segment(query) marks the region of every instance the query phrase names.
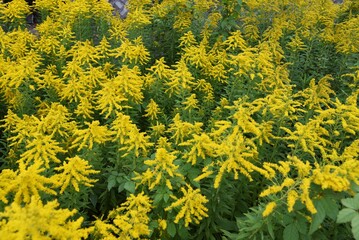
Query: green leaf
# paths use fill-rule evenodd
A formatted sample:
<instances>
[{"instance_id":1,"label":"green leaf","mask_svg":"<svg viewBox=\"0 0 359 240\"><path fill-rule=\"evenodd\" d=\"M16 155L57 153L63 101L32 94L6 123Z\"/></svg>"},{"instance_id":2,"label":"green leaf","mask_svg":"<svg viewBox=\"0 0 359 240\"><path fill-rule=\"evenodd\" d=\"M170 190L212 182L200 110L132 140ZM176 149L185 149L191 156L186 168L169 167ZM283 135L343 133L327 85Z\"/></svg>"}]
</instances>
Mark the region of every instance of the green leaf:
<instances>
[{"instance_id":1,"label":"green leaf","mask_svg":"<svg viewBox=\"0 0 359 240\"><path fill-rule=\"evenodd\" d=\"M134 193L135 191L135 183L131 181L127 182L124 184L124 189L125 189L131 193Z\"/></svg>"},{"instance_id":2,"label":"green leaf","mask_svg":"<svg viewBox=\"0 0 359 240\"><path fill-rule=\"evenodd\" d=\"M352 219L351 223L352 231L353 235L356 240L359 240L359 215L357 215Z\"/></svg>"},{"instance_id":3,"label":"green leaf","mask_svg":"<svg viewBox=\"0 0 359 240\"><path fill-rule=\"evenodd\" d=\"M109 192L117 183L116 178L116 176L112 175L108 178L108 181L107 188Z\"/></svg>"},{"instance_id":4,"label":"green leaf","mask_svg":"<svg viewBox=\"0 0 359 240\"><path fill-rule=\"evenodd\" d=\"M352 221L352 220L354 217L359 215L357 211L354 210L349 208L344 208L346 209L342 209L339 213L337 217L337 223L344 223Z\"/></svg>"},{"instance_id":5,"label":"green leaf","mask_svg":"<svg viewBox=\"0 0 359 240\"><path fill-rule=\"evenodd\" d=\"M273 225L271 221L269 220L267 223L267 225L268 231L272 239L275 239L275 237L273 229Z\"/></svg>"},{"instance_id":6,"label":"green leaf","mask_svg":"<svg viewBox=\"0 0 359 240\"><path fill-rule=\"evenodd\" d=\"M156 206L158 204L162 201L163 197L163 194L161 193L157 193L159 194L155 194L153 202Z\"/></svg>"},{"instance_id":7,"label":"green leaf","mask_svg":"<svg viewBox=\"0 0 359 240\"><path fill-rule=\"evenodd\" d=\"M358 199L352 198L345 198L347 199L342 199L341 202L345 207L350 208L356 210L358 210L359 208L359 203Z\"/></svg>"},{"instance_id":8,"label":"green leaf","mask_svg":"<svg viewBox=\"0 0 359 240\"><path fill-rule=\"evenodd\" d=\"M236 233L232 233L226 230L221 229L222 233L223 232L226 239L239 239L238 236L238 234Z\"/></svg>"},{"instance_id":9,"label":"green leaf","mask_svg":"<svg viewBox=\"0 0 359 240\"><path fill-rule=\"evenodd\" d=\"M189 239L190 235L187 229L188 228L183 227L179 227L178 232L179 237L180 235L180 239Z\"/></svg>"},{"instance_id":10,"label":"green leaf","mask_svg":"<svg viewBox=\"0 0 359 240\"><path fill-rule=\"evenodd\" d=\"M164 193L166 194L163 194L163 199L165 203L167 203L169 199L170 195L168 193Z\"/></svg>"},{"instance_id":11,"label":"green leaf","mask_svg":"<svg viewBox=\"0 0 359 240\"><path fill-rule=\"evenodd\" d=\"M121 183L118 188L118 193L122 192L124 189L124 187L125 183Z\"/></svg>"},{"instance_id":12,"label":"green leaf","mask_svg":"<svg viewBox=\"0 0 359 240\"><path fill-rule=\"evenodd\" d=\"M295 224L293 223L288 225L287 225L284 230L283 233L283 240L299 240L299 233L297 228Z\"/></svg>"},{"instance_id":13,"label":"green leaf","mask_svg":"<svg viewBox=\"0 0 359 240\"><path fill-rule=\"evenodd\" d=\"M317 213L313 215L313 218L310 226L309 233L309 234L313 234L316 230L318 230L320 226L324 220L326 215L325 210L323 206L322 201L319 200L314 203L317 211Z\"/></svg>"},{"instance_id":14,"label":"green leaf","mask_svg":"<svg viewBox=\"0 0 359 240\"><path fill-rule=\"evenodd\" d=\"M359 185L354 183L352 183L351 188L353 191L358 192L359 192ZM356 196L359 195L358 193Z\"/></svg>"},{"instance_id":15,"label":"green leaf","mask_svg":"<svg viewBox=\"0 0 359 240\"><path fill-rule=\"evenodd\" d=\"M309 234L308 233L308 224L309 226L308 220L304 217L300 215L297 215L296 217L297 219L295 223L296 223L297 228L300 234L301 233L305 235Z\"/></svg>"},{"instance_id":16,"label":"green leaf","mask_svg":"<svg viewBox=\"0 0 359 240\"><path fill-rule=\"evenodd\" d=\"M335 220L337 216L339 211L339 207L335 200L332 200L334 199L327 197L325 197L320 200L320 202L321 204L325 210L326 215L333 220Z\"/></svg>"},{"instance_id":17,"label":"green leaf","mask_svg":"<svg viewBox=\"0 0 359 240\"><path fill-rule=\"evenodd\" d=\"M170 222L167 226L167 233L172 237L174 237L176 234L176 228L175 224L171 222L171 224Z\"/></svg>"}]
</instances>

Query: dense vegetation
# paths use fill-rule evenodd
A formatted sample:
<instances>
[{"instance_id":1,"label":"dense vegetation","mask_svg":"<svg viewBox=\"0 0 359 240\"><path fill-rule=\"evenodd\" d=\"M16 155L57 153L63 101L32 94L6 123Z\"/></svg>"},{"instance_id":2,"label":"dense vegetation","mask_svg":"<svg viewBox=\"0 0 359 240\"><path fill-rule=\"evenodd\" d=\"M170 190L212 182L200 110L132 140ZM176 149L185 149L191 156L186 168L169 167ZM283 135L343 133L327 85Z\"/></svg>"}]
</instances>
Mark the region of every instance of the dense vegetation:
<instances>
[{"instance_id":1,"label":"dense vegetation","mask_svg":"<svg viewBox=\"0 0 359 240\"><path fill-rule=\"evenodd\" d=\"M36 0L30 8L24 0L14 0L0 5L0 239L291 239L359 239L359 110L358 106L359 82L359 1L347 0L337 5L330 0L129 0L129 13L125 19L113 14L112 6L105 0ZM29 27L25 18L36 10L38 25Z\"/></svg>"}]
</instances>

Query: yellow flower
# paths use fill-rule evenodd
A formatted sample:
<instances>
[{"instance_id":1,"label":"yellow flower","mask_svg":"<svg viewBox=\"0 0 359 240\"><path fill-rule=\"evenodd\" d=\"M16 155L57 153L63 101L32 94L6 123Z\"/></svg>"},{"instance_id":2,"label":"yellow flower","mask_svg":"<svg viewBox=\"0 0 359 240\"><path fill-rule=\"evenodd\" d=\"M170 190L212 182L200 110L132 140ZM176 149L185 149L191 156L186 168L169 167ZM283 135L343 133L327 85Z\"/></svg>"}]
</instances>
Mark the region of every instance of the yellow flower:
<instances>
[{"instance_id":1,"label":"yellow flower","mask_svg":"<svg viewBox=\"0 0 359 240\"><path fill-rule=\"evenodd\" d=\"M258 155L256 146L252 140L244 137L240 131L238 126L234 126L232 134L231 132L222 142L217 149L216 156L220 156L225 160L219 163L220 168L214 182L214 188L218 188L221 181L225 172L234 172L234 178L238 179L240 173L247 177L252 182L252 178L249 172L255 171L260 172L267 172L262 169L254 165L251 161L255 159Z\"/></svg>"},{"instance_id":2,"label":"yellow flower","mask_svg":"<svg viewBox=\"0 0 359 240\"><path fill-rule=\"evenodd\" d=\"M199 133L203 124L204 123L197 123L197 121L194 125L190 123L182 121L180 118L180 114L176 114L176 115L173 120L173 123L170 124L168 129L167 132L171 132L173 134L172 139L175 139L176 144L177 144L184 141L184 138L188 138L191 134L195 133Z\"/></svg>"},{"instance_id":3,"label":"yellow flower","mask_svg":"<svg viewBox=\"0 0 359 240\"><path fill-rule=\"evenodd\" d=\"M22 0L14 0L5 4L4 3L0 4L0 19L5 22L13 22L23 20L30 12L30 10L29 6L26 1Z\"/></svg>"},{"instance_id":4,"label":"yellow flower","mask_svg":"<svg viewBox=\"0 0 359 240\"><path fill-rule=\"evenodd\" d=\"M133 130L132 129L136 128L136 125L132 123L130 116L124 114L120 112L119 111L116 115L116 118L112 123L111 131L112 129L115 133L115 140L117 140L121 143L119 144L124 144L124 143L128 136L128 133Z\"/></svg>"},{"instance_id":5,"label":"yellow flower","mask_svg":"<svg viewBox=\"0 0 359 240\"><path fill-rule=\"evenodd\" d=\"M31 51L27 55L17 59L17 61L5 62L6 69L4 69L4 72L0 82L0 86L3 87L19 88L21 86L30 79L37 78L39 74L38 74L36 69L40 63L40 57L35 52Z\"/></svg>"},{"instance_id":6,"label":"yellow flower","mask_svg":"<svg viewBox=\"0 0 359 240\"><path fill-rule=\"evenodd\" d=\"M296 167L298 172L298 176L301 178L304 178L308 176L311 172L312 167L308 161L305 163L296 156L288 156L287 158L291 161L291 165L292 165Z\"/></svg>"},{"instance_id":7,"label":"yellow flower","mask_svg":"<svg viewBox=\"0 0 359 240\"><path fill-rule=\"evenodd\" d=\"M101 84L101 89L97 91L95 95L94 95L97 101L97 109L101 110L101 114L107 113L104 118L108 118L113 112L118 112L116 111L121 110L124 108L130 108L127 105L128 100L122 92L118 88L113 85L115 85L113 81L109 81Z\"/></svg>"},{"instance_id":8,"label":"yellow flower","mask_svg":"<svg viewBox=\"0 0 359 240\"><path fill-rule=\"evenodd\" d=\"M126 240L137 239L142 239L150 234L150 230L148 225L150 221L148 214L151 211L152 207L150 198L142 192L136 196L132 194L127 198L126 202L121 204L121 206L116 209L111 211L109 214L107 221L95 220L95 234L99 235L103 239L122 239Z\"/></svg>"},{"instance_id":9,"label":"yellow flower","mask_svg":"<svg viewBox=\"0 0 359 240\"><path fill-rule=\"evenodd\" d=\"M92 115L94 114L93 110L94 106L93 107L92 102L90 98L88 97L81 97L78 105L77 106L75 111L74 112L77 116L81 116L88 119L93 119Z\"/></svg>"},{"instance_id":10,"label":"yellow flower","mask_svg":"<svg viewBox=\"0 0 359 240\"><path fill-rule=\"evenodd\" d=\"M0 239L25 239L29 238L36 239L86 239L93 228L81 228L84 218L73 219L77 211L76 210L62 209L56 209L60 206L57 200L49 201L45 204L37 197L32 197L28 204L24 205L14 202L10 205L6 206L4 212L0 212L0 217L2 220L0 224Z\"/></svg>"},{"instance_id":11,"label":"yellow flower","mask_svg":"<svg viewBox=\"0 0 359 240\"><path fill-rule=\"evenodd\" d=\"M186 101L185 101L181 103L185 106L184 109L189 111L190 112L195 109L198 109L198 100L196 98L196 94L193 94L187 98Z\"/></svg>"},{"instance_id":12,"label":"yellow flower","mask_svg":"<svg viewBox=\"0 0 359 240\"><path fill-rule=\"evenodd\" d=\"M275 202L272 202L268 203L265 209L262 214L263 217L266 217L270 215L274 210L277 205Z\"/></svg>"},{"instance_id":13,"label":"yellow flower","mask_svg":"<svg viewBox=\"0 0 359 240\"><path fill-rule=\"evenodd\" d=\"M137 37L133 42L133 43L126 39L123 40L121 46L113 50L113 54L112 55L116 57L122 57L125 62L127 61L131 63L137 63L144 64L148 62L150 53L149 52L144 45L142 39L142 37Z\"/></svg>"},{"instance_id":14,"label":"yellow flower","mask_svg":"<svg viewBox=\"0 0 359 240\"><path fill-rule=\"evenodd\" d=\"M172 187L170 182L166 182L166 180L170 180L169 178L177 177L184 178L178 171L179 166L174 164L174 160L177 158L174 154L177 152L171 152L173 153L168 152L165 148L158 148L155 155L155 159L151 160L144 160L144 164L150 167L142 175L138 174L133 180L141 180L141 184L148 184L150 191L156 186L160 184L162 179L164 179L168 188L171 189Z\"/></svg>"},{"instance_id":15,"label":"yellow flower","mask_svg":"<svg viewBox=\"0 0 359 240\"><path fill-rule=\"evenodd\" d=\"M56 6L55 7L52 0L38 0L34 3L36 7L36 9L37 9L41 11L49 11L54 10Z\"/></svg>"},{"instance_id":16,"label":"yellow flower","mask_svg":"<svg viewBox=\"0 0 359 240\"><path fill-rule=\"evenodd\" d=\"M321 153L325 156L327 151L326 146L330 146L333 144L325 137L329 136L329 132L321 125L321 121L318 119L311 119L308 123L304 125L299 122L295 123L295 131L291 131L290 129L284 127L280 127L290 135L281 139L292 140L298 144L288 144L288 147L295 148L299 145L303 151L308 153L314 157L315 155L315 149L319 149Z\"/></svg>"},{"instance_id":17,"label":"yellow flower","mask_svg":"<svg viewBox=\"0 0 359 240\"><path fill-rule=\"evenodd\" d=\"M62 162L55 156L59 153L64 153L66 152L62 147L58 146L59 144L49 136L41 134L36 134L33 139L27 141L26 148L27 150L21 154L20 162L28 167L32 163L37 163L44 164L46 168L49 168L49 162L52 161L56 163Z\"/></svg>"},{"instance_id":18,"label":"yellow flower","mask_svg":"<svg viewBox=\"0 0 359 240\"><path fill-rule=\"evenodd\" d=\"M156 122L156 125L152 125L151 128L152 131L151 134L152 135L156 137L163 135L165 133L166 127L165 125L160 123Z\"/></svg>"},{"instance_id":19,"label":"yellow flower","mask_svg":"<svg viewBox=\"0 0 359 240\"><path fill-rule=\"evenodd\" d=\"M165 63L164 57L162 57L158 60L159 59L156 59L155 64L148 69L149 70L159 77L161 79L167 78L168 79L172 73L172 70L169 69L169 65L168 67Z\"/></svg>"},{"instance_id":20,"label":"yellow flower","mask_svg":"<svg viewBox=\"0 0 359 240\"><path fill-rule=\"evenodd\" d=\"M315 79L311 79L310 84L309 82L309 87L298 93L299 95L304 97L305 98L304 105L311 109L313 108L316 109L322 109L322 105L328 107L331 102L331 95L333 95L336 93L330 88L330 84L329 81L334 79L329 76L325 76L319 80L318 84L315 83Z\"/></svg>"},{"instance_id":21,"label":"yellow flower","mask_svg":"<svg viewBox=\"0 0 359 240\"><path fill-rule=\"evenodd\" d=\"M302 203L305 204L306 207L308 211L312 214L318 213L315 207L313 202L310 197L310 191L309 193L311 183L311 179L309 178L304 178L301 183L300 188L302 191L300 198Z\"/></svg>"},{"instance_id":22,"label":"yellow flower","mask_svg":"<svg viewBox=\"0 0 359 240\"><path fill-rule=\"evenodd\" d=\"M203 133L201 135L193 134L193 138L185 142L179 144L179 146L188 146L190 147L190 151L186 153L185 152L184 158L188 158L187 162L191 162L192 165L195 165L197 162L197 157L201 157L199 158L204 159L207 157L205 156L214 157L219 147L219 145L214 142L207 134Z\"/></svg>"},{"instance_id":23,"label":"yellow flower","mask_svg":"<svg viewBox=\"0 0 359 240\"><path fill-rule=\"evenodd\" d=\"M182 59L173 67L176 67L168 82L165 83L166 87L169 87L164 92L169 93L170 97L173 93L177 94L182 90L191 90L194 85L195 85L194 81L195 79L192 74L189 70L184 60Z\"/></svg>"},{"instance_id":24,"label":"yellow flower","mask_svg":"<svg viewBox=\"0 0 359 240\"><path fill-rule=\"evenodd\" d=\"M161 230L166 230L167 228L167 221L163 219L158 219L158 225Z\"/></svg>"},{"instance_id":25,"label":"yellow flower","mask_svg":"<svg viewBox=\"0 0 359 240\"><path fill-rule=\"evenodd\" d=\"M206 48L208 47L208 43L204 40L197 46L191 46L187 47L183 50L186 52L182 55L186 62L190 61L189 62L194 65L198 68L200 67L204 69L205 72L207 68L211 68L212 66L212 62L214 61L214 57L211 53L207 53Z\"/></svg>"},{"instance_id":26,"label":"yellow flower","mask_svg":"<svg viewBox=\"0 0 359 240\"><path fill-rule=\"evenodd\" d=\"M78 63L81 65L92 63L97 63L97 60L101 58L96 48L97 47L92 46L92 45L89 40L87 40L83 42L77 41L73 47L68 51L68 55L73 57L73 61Z\"/></svg>"},{"instance_id":27,"label":"yellow flower","mask_svg":"<svg viewBox=\"0 0 359 240\"><path fill-rule=\"evenodd\" d=\"M213 167L213 161L212 163L206 166L202 169L202 174L201 174L197 177L194 179L192 179L196 182L198 182L205 178L206 178L214 173L213 172L213 171L209 169Z\"/></svg>"},{"instance_id":28,"label":"yellow flower","mask_svg":"<svg viewBox=\"0 0 359 240\"><path fill-rule=\"evenodd\" d=\"M187 47L193 45L195 45L197 43L193 34L192 31L189 31L183 35L180 39L180 44L179 46Z\"/></svg>"},{"instance_id":29,"label":"yellow flower","mask_svg":"<svg viewBox=\"0 0 359 240\"><path fill-rule=\"evenodd\" d=\"M146 5L150 3L151 2L147 0L145 1L141 1L143 2L139 5L136 4L131 1L131 2L132 3L127 5L129 11L126 17L125 22L126 25L133 29L137 28L142 27L145 25L151 24L151 12L148 10L146 10Z\"/></svg>"},{"instance_id":30,"label":"yellow flower","mask_svg":"<svg viewBox=\"0 0 359 240\"><path fill-rule=\"evenodd\" d=\"M295 204L299 197L299 196L296 190L290 190L287 194L287 198L288 212L292 212L293 210L293 208Z\"/></svg>"},{"instance_id":31,"label":"yellow flower","mask_svg":"<svg viewBox=\"0 0 359 240\"><path fill-rule=\"evenodd\" d=\"M216 6L217 2L216 0L194 0L194 6L195 10L201 12L205 12L212 8Z\"/></svg>"},{"instance_id":32,"label":"yellow flower","mask_svg":"<svg viewBox=\"0 0 359 240\"><path fill-rule=\"evenodd\" d=\"M169 211L175 208L180 207L179 211L175 218L174 222L177 223L182 219L184 219L185 227L188 227L190 223L194 223L199 224L203 217L208 217L208 209L204 205L209 201L206 197L201 194L199 189L194 190L191 186L187 184L187 191L183 186L180 191L183 193L183 197L178 200L175 196L176 201L172 203L169 207L165 208L165 211Z\"/></svg>"},{"instance_id":33,"label":"yellow flower","mask_svg":"<svg viewBox=\"0 0 359 240\"><path fill-rule=\"evenodd\" d=\"M324 166L320 166L316 162L315 166L317 167L313 170L312 175L312 182L318 185L323 189L331 189L334 191L341 192L346 191L350 189L351 184L349 180L346 176L347 175L347 171L346 171L340 167L329 164L328 164ZM354 164L352 167L354 168Z\"/></svg>"},{"instance_id":34,"label":"yellow flower","mask_svg":"<svg viewBox=\"0 0 359 240\"><path fill-rule=\"evenodd\" d=\"M158 106L158 105L152 98L146 108L146 114L142 116L147 117L148 117L152 120L158 119L157 118L157 114L159 114L161 112L159 107Z\"/></svg>"},{"instance_id":35,"label":"yellow flower","mask_svg":"<svg viewBox=\"0 0 359 240\"><path fill-rule=\"evenodd\" d=\"M56 192L52 188L56 185L56 181L52 178L48 178L41 175L45 170L45 168L41 168L41 163L36 162L32 165L27 167L23 164L19 163L19 169L15 172L7 169L3 171L0 175L1 181L7 182L7 186L2 186L2 189L0 190L5 196L11 192L14 193L14 202L21 204L22 202L29 203L31 199L31 195L40 198L39 191L56 196ZM52 185L51 189L48 185Z\"/></svg>"},{"instance_id":36,"label":"yellow flower","mask_svg":"<svg viewBox=\"0 0 359 240\"><path fill-rule=\"evenodd\" d=\"M111 139L113 132L109 130L108 130L106 126L100 126L100 122L98 121L92 121L91 123L87 122L84 123L89 127L86 129L78 129L74 130L74 136L76 137L72 144L71 148L73 148L78 147L78 151L86 147L90 149L92 149L93 145L93 143L98 143L100 144L105 142L111 140Z\"/></svg>"},{"instance_id":37,"label":"yellow flower","mask_svg":"<svg viewBox=\"0 0 359 240\"><path fill-rule=\"evenodd\" d=\"M245 40L243 39L242 34L240 30L238 30L236 31L231 33L231 35L227 40L222 43L227 46L226 50L232 49L232 50L236 49L243 50L247 49L247 44Z\"/></svg>"},{"instance_id":38,"label":"yellow flower","mask_svg":"<svg viewBox=\"0 0 359 240\"><path fill-rule=\"evenodd\" d=\"M306 46L298 34L296 33L294 37L292 37L290 42L287 45L288 47L292 49L293 52L300 51L302 51L306 49Z\"/></svg>"},{"instance_id":39,"label":"yellow flower","mask_svg":"<svg viewBox=\"0 0 359 240\"><path fill-rule=\"evenodd\" d=\"M127 98L128 100L138 104L142 102L143 96L143 91L142 93L144 82L144 78L141 74L140 70L137 66L130 69L127 65L123 65L117 75L111 82L112 82L112 87L119 90L115 91L118 95L119 93L121 97L123 96Z\"/></svg>"},{"instance_id":40,"label":"yellow flower","mask_svg":"<svg viewBox=\"0 0 359 240\"><path fill-rule=\"evenodd\" d=\"M77 77L73 77L67 82L60 91L59 94L60 95L62 100L69 100L69 102L77 102L82 98L87 96L88 95L87 88L84 82L80 81L79 80Z\"/></svg>"},{"instance_id":41,"label":"yellow flower","mask_svg":"<svg viewBox=\"0 0 359 240\"><path fill-rule=\"evenodd\" d=\"M154 146L152 145L154 144L149 141L150 136L147 136L145 132L140 132L137 127L133 127L130 132L126 133L127 138L125 139L123 144L126 145L119 149L121 151L127 152L126 153L122 155L124 157L128 155L133 151L134 151L135 156L138 157L140 153L140 149L141 151L142 149L143 155L146 155L149 147Z\"/></svg>"},{"instance_id":42,"label":"yellow flower","mask_svg":"<svg viewBox=\"0 0 359 240\"><path fill-rule=\"evenodd\" d=\"M334 36L335 42L337 45L336 47L338 51L345 53L358 53L359 51L359 36L358 34L359 30L358 25L359 27L359 16L355 15L355 17L353 17L343 22L336 25L336 32Z\"/></svg>"},{"instance_id":43,"label":"yellow flower","mask_svg":"<svg viewBox=\"0 0 359 240\"><path fill-rule=\"evenodd\" d=\"M189 29L192 23L192 19L193 17L191 13L191 12L184 11L176 16L175 17L175 21L173 25L173 28L177 30L182 31Z\"/></svg>"},{"instance_id":44,"label":"yellow flower","mask_svg":"<svg viewBox=\"0 0 359 240\"><path fill-rule=\"evenodd\" d=\"M218 12L213 12L209 14L208 17L207 23L209 27L214 27L214 28L218 26L218 22L224 17ZM199 0L199 2L203 2L200 0Z\"/></svg>"},{"instance_id":45,"label":"yellow flower","mask_svg":"<svg viewBox=\"0 0 359 240\"><path fill-rule=\"evenodd\" d=\"M8 203L8 198L7 200L6 196L9 192L12 189L9 189L9 183L13 181L17 177L17 173L9 169L4 169L0 174L0 200L6 204Z\"/></svg>"},{"instance_id":46,"label":"yellow flower","mask_svg":"<svg viewBox=\"0 0 359 240\"><path fill-rule=\"evenodd\" d=\"M93 170L87 161L77 156L71 158L67 158L67 162L64 162L62 166L53 168L58 171L62 171L62 173L54 176L58 178L57 182L59 186L61 186L60 194L62 194L71 182L71 184L78 193L80 191L79 187L79 183L84 185L88 187L92 187L97 180L92 179L88 178L88 175L93 174L99 173L99 171Z\"/></svg>"}]
</instances>

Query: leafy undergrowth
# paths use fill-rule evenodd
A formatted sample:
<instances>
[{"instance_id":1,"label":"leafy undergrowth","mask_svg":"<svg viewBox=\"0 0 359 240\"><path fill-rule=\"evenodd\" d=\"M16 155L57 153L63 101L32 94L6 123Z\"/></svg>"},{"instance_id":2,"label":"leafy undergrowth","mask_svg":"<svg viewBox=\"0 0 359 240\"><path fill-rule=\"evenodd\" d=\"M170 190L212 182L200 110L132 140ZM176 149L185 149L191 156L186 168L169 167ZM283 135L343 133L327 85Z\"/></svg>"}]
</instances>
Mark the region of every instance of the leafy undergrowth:
<instances>
[{"instance_id":1,"label":"leafy undergrowth","mask_svg":"<svg viewBox=\"0 0 359 240\"><path fill-rule=\"evenodd\" d=\"M0 130L0 239L315 239L359 239L359 111L357 102L359 91L359 1L346 0L341 4L335 4L330 0L311 1L303 0L222 0L129 0L129 13L125 20L113 15L111 5L105 0L37 0L31 7L23 0L0 3ZM30 32L26 25L26 15L35 10L40 18L35 31Z\"/></svg>"}]
</instances>

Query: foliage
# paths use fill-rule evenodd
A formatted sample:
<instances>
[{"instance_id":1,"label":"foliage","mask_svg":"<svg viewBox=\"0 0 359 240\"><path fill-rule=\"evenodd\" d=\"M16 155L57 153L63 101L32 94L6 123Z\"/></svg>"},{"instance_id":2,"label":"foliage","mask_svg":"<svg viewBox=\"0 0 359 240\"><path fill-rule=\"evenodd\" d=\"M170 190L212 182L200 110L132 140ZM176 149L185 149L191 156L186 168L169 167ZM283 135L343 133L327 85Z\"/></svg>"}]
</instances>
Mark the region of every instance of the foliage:
<instances>
[{"instance_id":1,"label":"foliage","mask_svg":"<svg viewBox=\"0 0 359 240\"><path fill-rule=\"evenodd\" d=\"M358 106L359 82L359 1L349 0L337 5L330 0L315 1L233 0L129 0L127 17L123 19L116 15L107 0L37 0L31 8L24 0L15 0L0 5L0 236L15 239L291 239L359 239L358 195L359 173L359 110ZM40 19L34 30L29 31L25 18L32 10L38 11Z\"/></svg>"}]
</instances>

